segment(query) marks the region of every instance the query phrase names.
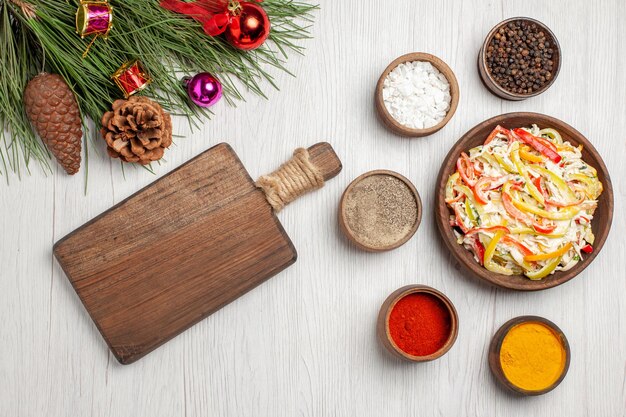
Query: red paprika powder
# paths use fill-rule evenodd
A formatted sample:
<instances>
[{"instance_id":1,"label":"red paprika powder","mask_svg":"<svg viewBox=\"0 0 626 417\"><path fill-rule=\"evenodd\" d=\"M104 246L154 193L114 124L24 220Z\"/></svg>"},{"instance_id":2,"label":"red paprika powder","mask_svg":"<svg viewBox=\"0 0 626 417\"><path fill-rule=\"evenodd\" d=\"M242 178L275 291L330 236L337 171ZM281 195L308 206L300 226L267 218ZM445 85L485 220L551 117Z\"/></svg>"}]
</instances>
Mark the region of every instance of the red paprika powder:
<instances>
[{"instance_id":1,"label":"red paprika powder","mask_svg":"<svg viewBox=\"0 0 626 417\"><path fill-rule=\"evenodd\" d=\"M405 296L396 303L389 316L389 331L392 339L401 350L411 355L418 356L425 356L435 353L445 344L449 337L451 329L451 321L450 312L439 298L427 293L413 293Z\"/></svg>"}]
</instances>

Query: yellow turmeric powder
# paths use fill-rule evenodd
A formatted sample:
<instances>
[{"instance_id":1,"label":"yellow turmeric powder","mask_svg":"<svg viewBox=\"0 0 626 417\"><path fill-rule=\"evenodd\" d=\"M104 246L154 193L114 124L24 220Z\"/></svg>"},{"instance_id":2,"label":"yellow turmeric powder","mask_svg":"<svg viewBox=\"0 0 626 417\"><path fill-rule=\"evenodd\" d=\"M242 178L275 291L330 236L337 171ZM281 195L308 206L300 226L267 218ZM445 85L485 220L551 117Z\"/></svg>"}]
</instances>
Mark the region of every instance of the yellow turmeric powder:
<instances>
[{"instance_id":1,"label":"yellow turmeric powder","mask_svg":"<svg viewBox=\"0 0 626 417\"><path fill-rule=\"evenodd\" d=\"M504 338L500 352L500 363L505 376L513 385L528 391L538 391L549 387L556 382L564 371L566 360L566 353L560 338L550 327L538 322L525 322L512 327Z\"/></svg>"}]
</instances>

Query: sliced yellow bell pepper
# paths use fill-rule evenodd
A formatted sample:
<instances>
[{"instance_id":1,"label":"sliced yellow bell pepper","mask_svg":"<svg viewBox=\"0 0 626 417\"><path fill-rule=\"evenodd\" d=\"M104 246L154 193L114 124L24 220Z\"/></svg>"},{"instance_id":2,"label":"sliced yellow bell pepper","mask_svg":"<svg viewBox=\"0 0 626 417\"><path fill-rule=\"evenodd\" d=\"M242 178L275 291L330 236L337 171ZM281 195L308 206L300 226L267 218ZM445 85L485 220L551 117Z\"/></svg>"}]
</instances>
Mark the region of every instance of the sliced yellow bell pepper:
<instances>
[{"instance_id":1,"label":"sliced yellow bell pepper","mask_svg":"<svg viewBox=\"0 0 626 417\"><path fill-rule=\"evenodd\" d=\"M572 218L579 212L579 208L575 207L567 207L563 209L558 211L550 212L519 200L513 197L512 202L514 206L523 211L532 213L537 215L541 217L553 220L567 220Z\"/></svg>"},{"instance_id":2,"label":"sliced yellow bell pepper","mask_svg":"<svg viewBox=\"0 0 626 417\"><path fill-rule=\"evenodd\" d=\"M481 158L485 160L488 164L497 169L502 169L506 170L491 154L484 152L486 153L481 154L479 158Z\"/></svg>"},{"instance_id":3,"label":"sliced yellow bell pepper","mask_svg":"<svg viewBox=\"0 0 626 417\"><path fill-rule=\"evenodd\" d=\"M574 147L570 144L555 144L557 151L561 152L564 151L574 151L575 147Z\"/></svg>"},{"instance_id":4,"label":"sliced yellow bell pepper","mask_svg":"<svg viewBox=\"0 0 626 417\"><path fill-rule=\"evenodd\" d=\"M454 186L457 182L460 175L458 172L456 172L450 176L446 184L445 193L445 198L446 202L450 202L454 199L453 194L453 188Z\"/></svg>"},{"instance_id":5,"label":"sliced yellow bell pepper","mask_svg":"<svg viewBox=\"0 0 626 417\"><path fill-rule=\"evenodd\" d=\"M472 204L469 200L469 198L465 198L465 211L468 216L472 222L473 224L477 225L478 223L478 218L477 211L473 208Z\"/></svg>"},{"instance_id":6,"label":"sliced yellow bell pepper","mask_svg":"<svg viewBox=\"0 0 626 417\"><path fill-rule=\"evenodd\" d=\"M519 154L521 158L526 160L530 162L541 163L545 162L545 157L530 152L530 148L527 146L522 146L519 151Z\"/></svg>"},{"instance_id":7,"label":"sliced yellow bell pepper","mask_svg":"<svg viewBox=\"0 0 626 417\"><path fill-rule=\"evenodd\" d=\"M545 253L529 255L525 256L524 259L526 261L539 261L551 259L557 257L561 257L569 251L572 247L572 243L570 242L565 245L556 251L549 253Z\"/></svg>"},{"instance_id":8,"label":"sliced yellow bell pepper","mask_svg":"<svg viewBox=\"0 0 626 417\"><path fill-rule=\"evenodd\" d=\"M547 276L552 273L561 262L562 256L555 258L550 262L543 267L535 271L525 272L525 274L529 279L534 280L539 280Z\"/></svg>"},{"instance_id":9,"label":"sliced yellow bell pepper","mask_svg":"<svg viewBox=\"0 0 626 417\"><path fill-rule=\"evenodd\" d=\"M550 128L544 128L546 129L542 129L538 132L538 136L548 136L553 143L562 143L563 141L561 136L559 132L554 129Z\"/></svg>"},{"instance_id":10,"label":"sliced yellow bell pepper","mask_svg":"<svg viewBox=\"0 0 626 417\"><path fill-rule=\"evenodd\" d=\"M480 218L484 215L484 210L481 205L478 205L474 198L472 190L468 187L462 184L455 184L454 187L457 191L465 195L470 204L465 204L466 212L472 221L476 222L477 218L474 213L470 214L471 209L477 213Z\"/></svg>"},{"instance_id":11,"label":"sliced yellow bell pepper","mask_svg":"<svg viewBox=\"0 0 626 417\"><path fill-rule=\"evenodd\" d=\"M478 210L476 201L475 201L473 192L470 188L465 185L461 184L457 184L453 186L455 189L463 194L467 197L474 207Z\"/></svg>"},{"instance_id":12,"label":"sliced yellow bell pepper","mask_svg":"<svg viewBox=\"0 0 626 417\"><path fill-rule=\"evenodd\" d=\"M527 227L520 227L516 228L510 228L510 233L513 234L531 234L536 233L533 228Z\"/></svg>"},{"instance_id":13,"label":"sliced yellow bell pepper","mask_svg":"<svg viewBox=\"0 0 626 417\"><path fill-rule=\"evenodd\" d=\"M595 182L599 182L599 181L596 175L590 176L579 173L575 173L570 175L570 179L574 179L583 182L587 184L594 184Z\"/></svg>"},{"instance_id":14,"label":"sliced yellow bell pepper","mask_svg":"<svg viewBox=\"0 0 626 417\"><path fill-rule=\"evenodd\" d=\"M490 263L485 263L485 268L492 272L498 273L504 275L513 275L513 271L511 269L503 267L499 265L492 261L488 262Z\"/></svg>"},{"instance_id":15,"label":"sliced yellow bell pepper","mask_svg":"<svg viewBox=\"0 0 626 417\"><path fill-rule=\"evenodd\" d=\"M539 166L533 166L532 169L537 172L548 178L551 182L555 184L558 189L567 197L570 203L579 200L574 193L564 180L553 172L549 170Z\"/></svg>"},{"instance_id":16,"label":"sliced yellow bell pepper","mask_svg":"<svg viewBox=\"0 0 626 417\"><path fill-rule=\"evenodd\" d=\"M493 256L498 243L502 238L506 232L500 230L495 233L494 236L486 247L484 257L484 264L485 268L492 272L499 273L505 275L511 275L514 273L511 269L503 267L493 262Z\"/></svg>"},{"instance_id":17,"label":"sliced yellow bell pepper","mask_svg":"<svg viewBox=\"0 0 626 417\"><path fill-rule=\"evenodd\" d=\"M593 177L597 177L597 170L593 167L587 164L585 164L586 168L585 171L588 171Z\"/></svg>"},{"instance_id":18,"label":"sliced yellow bell pepper","mask_svg":"<svg viewBox=\"0 0 626 417\"><path fill-rule=\"evenodd\" d=\"M524 179L526 183L526 188L533 198L534 198L541 204L545 204L545 200L542 194L532 182L530 178L527 170L520 158L519 150L513 150L511 153L511 158L517 169Z\"/></svg>"},{"instance_id":19,"label":"sliced yellow bell pepper","mask_svg":"<svg viewBox=\"0 0 626 417\"><path fill-rule=\"evenodd\" d=\"M586 185L585 192L590 199L597 199L602 192L603 188L602 184L597 177L590 177L583 174L572 174L570 177L571 179L580 181Z\"/></svg>"},{"instance_id":20,"label":"sliced yellow bell pepper","mask_svg":"<svg viewBox=\"0 0 626 417\"><path fill-rule=\"evenodd\" d=\"M506 171L513 174L519 173L518 172L514 165L511 164L506 160L497 154L494 154L493 156L500 166Z\"/></svg>"},{"instance_id":21,"label":"sliced yellow bell pepper","mask_svg":"<svg viewBox=\"0 0 626 417\"><path fill-rule=\"evenodd\" d=\"M511 228L510 230L511 234L519 234L521 235L526 234L530 234L536 236L544 236L550 238L559 238L563 237L566 233L551 233L547 234L543 233L540 233L533 229L528 227L520 227L516 228Z\"/></svg>"}]
</instances>

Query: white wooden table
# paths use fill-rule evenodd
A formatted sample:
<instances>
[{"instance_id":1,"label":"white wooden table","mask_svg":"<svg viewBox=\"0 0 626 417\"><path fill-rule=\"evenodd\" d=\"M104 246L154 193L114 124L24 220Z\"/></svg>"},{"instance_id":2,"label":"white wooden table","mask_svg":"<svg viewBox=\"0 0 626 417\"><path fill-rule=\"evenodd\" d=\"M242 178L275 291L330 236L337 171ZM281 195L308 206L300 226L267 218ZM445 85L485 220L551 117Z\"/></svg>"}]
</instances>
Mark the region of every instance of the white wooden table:
<instances>
[{"instance_id":1,"label":"white wooden table","mask_svg":"<svg viewBox=\"0 0 626 417\"><path fill-rule=\"evenodd\" d=\"M168 162L156 167L157 177L141 169L127 168L125 180L118 163L110 161L99 144L99 154L90 154L88 195L83 195L84 179L59 173L45 178L38 171L0 190L0 416L365 416L625 416L626 327L625 178L626 85L623 76L626 65L626 2L620 0L586 1L404 0L351 2L322 0L305 57L296 57L287 64L298 78L276 74L281 91L268 91L269 101L250 96L234 110L223 102L215 107L215 117L194 133L179 119L174 130L184 136L166 154ZM330 140L344 161L344 171L322 190L300 199L278 215L299 252L298 263L131 366L118 365L50 252L54 242L88 220L219 141L229 141L254 177L275 168L295 147ZM587 135L604 158L612 176L616 200L615 219L607 244L595 262L579 277L560 287L538 293L522 293L493 289L464 276L440 242L433 219L434 180L446 152L465 131L486 118L509 111L537 111L559 117ZM376 120L372 94L378 76L393 58L410 51L427 51L444 59L455 71L462 91L458 111L447 127L429 138L409 140L393 136ZM558 34L565 61L556 84L544 95L519 103L507 103L489 94L480 82L476 67L476 55L486 33L501 19L524 14L546 22ZM377 167L396 170L415 182L424 203L424 216L417 234L403 247L385 254L365 254L349 245L337 229L336 210L342 190L355 176ZM569 374L555 391L539 398L516 398L505 393L495 383L486 364L489 338L504 321L522 314L539 314L556 322L568 336L573 353ZM440 360L425 364L403 364L386 356L375 339L375 321L380 304L391 291L408 283L422 283L441 289L454 301L460 316L460 333L454 348Z\"/></svg>"}]
</instances>

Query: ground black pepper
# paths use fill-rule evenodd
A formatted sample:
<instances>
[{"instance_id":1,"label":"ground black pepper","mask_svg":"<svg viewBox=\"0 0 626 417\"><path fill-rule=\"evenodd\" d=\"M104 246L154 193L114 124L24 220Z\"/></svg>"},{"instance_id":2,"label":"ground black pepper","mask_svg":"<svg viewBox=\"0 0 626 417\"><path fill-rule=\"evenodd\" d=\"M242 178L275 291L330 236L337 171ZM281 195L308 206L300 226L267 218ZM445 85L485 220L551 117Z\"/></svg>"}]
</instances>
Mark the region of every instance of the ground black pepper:
<instances>
[{"instance_id":1,"label":"ground black pepper","mask_svg":"<svg viewBox=\"0 0 626 417\"><path fill-rule=\"evenodd\" d=\"M390 246L400 241L408 235L417 220L418 211L416 198L408 185L401 180L393 176L385 174L378 174L363 178L346 194L344 205L346 224L358 241L369 246L377 248Z\"/></svg>"},{"instance_id":2,"label":"ground black pepper","mask_svg":"<svg viewBox=\"0 0 626 417\"><path fill-rule=\"evenodd\" d=\"M497 84L509 92L520 94L531 94L547 86L552 79L556 68L554 59L556 46L553 39L539 26L532 22L524 20L517 20L508 23L500 28L491 39L488 44L485 57L488 71Z\"/></svg>"}]
</instances>

